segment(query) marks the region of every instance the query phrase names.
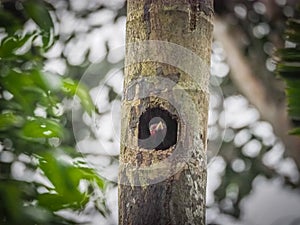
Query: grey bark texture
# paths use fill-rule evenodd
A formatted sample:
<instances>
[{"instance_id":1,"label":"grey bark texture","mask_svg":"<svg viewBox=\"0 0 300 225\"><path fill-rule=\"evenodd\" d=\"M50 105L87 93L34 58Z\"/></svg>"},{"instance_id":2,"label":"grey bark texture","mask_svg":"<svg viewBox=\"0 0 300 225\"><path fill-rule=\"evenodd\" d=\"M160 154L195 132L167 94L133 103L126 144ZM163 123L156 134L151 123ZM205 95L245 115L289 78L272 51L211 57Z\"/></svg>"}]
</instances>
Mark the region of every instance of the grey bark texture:
<instances>
[{"instance_id":1,"label":"grey bark texture","mask_svg":"<svg viewBox=\"0 0 300 225\"><path fill-rule=\"evenodd\" d=\"M206 167L207 125L209 93L208 88L210 57L211 52L213 5L212 0L127 0L127 6L126 49L125 64L124 95L122 105L121 146L119 177L119 225L182 225L186 224L205 225ZM147 129L152 118L161 117L166 124L168 129L163 144L164 148L147 148L147 141L152 141Z\"/></svg>"}]
</instances>

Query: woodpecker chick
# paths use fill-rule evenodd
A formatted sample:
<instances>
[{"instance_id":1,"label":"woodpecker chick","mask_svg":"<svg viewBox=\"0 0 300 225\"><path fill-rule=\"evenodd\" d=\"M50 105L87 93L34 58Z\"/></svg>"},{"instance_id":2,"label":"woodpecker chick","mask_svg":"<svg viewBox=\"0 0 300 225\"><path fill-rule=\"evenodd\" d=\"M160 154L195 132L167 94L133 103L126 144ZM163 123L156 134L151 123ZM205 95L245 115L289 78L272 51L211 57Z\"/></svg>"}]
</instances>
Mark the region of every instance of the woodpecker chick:
<instances>
[{"instance_id":1,"label":"woodpecker chick","mask_svg":"<svg viewBox=\"0 0 300 225\"><path fill-rule=\"evenodd\" d=\"M150 125L149 129L151 137L152 135L153 137L156 133L157 134L158 131L162 131L166 130L166 124L161 121L157 123L155 123Z\"/></svg>"}]
</instances>

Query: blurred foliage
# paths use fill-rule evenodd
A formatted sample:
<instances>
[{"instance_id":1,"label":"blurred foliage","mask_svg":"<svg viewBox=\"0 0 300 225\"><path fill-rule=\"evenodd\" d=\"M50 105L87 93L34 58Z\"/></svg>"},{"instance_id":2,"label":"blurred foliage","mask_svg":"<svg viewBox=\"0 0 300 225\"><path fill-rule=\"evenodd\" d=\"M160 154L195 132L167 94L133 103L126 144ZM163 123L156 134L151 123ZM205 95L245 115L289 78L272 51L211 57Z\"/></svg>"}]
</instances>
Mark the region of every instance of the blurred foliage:
<instances>
[{"instance_id":1,"label":"blurred foliage","mask_svg":"<svg viewBox=\"0 0 300 225\"><path fill-rule=\"evenodd\" d=\"M216 15L226 22L235 39L237 45L242 51L254 74L257 78L272 95L267 97L275 99L279 106L284 100L284 87L279 79L274 78L274 74L276 66L274 60L274 54L282 60L278 65L277 70L287 83L288 87L287 94L290 115L296 125L299 125L299 95L300 85L298 76L299 74L299 31L299 15L295 7L298 1L290 0L279 1L251 0L246 1L232 0L225 1L219 0L214 0ZM218 211L220 215L226 215L233 219L233 221L241 221L241 215L246 212L241 212L241 206L244 200L251 195L254 186L254 182L257 178L262 177L279 180L289 187L297 189L300 187L299 178L299 173L292 159L288 158L284 153L284 148L279 138L266 138L266 133L257 133L254 128L257 124L266 122L259 121L239 127L228 127L220 151L218 155L224 163L224 168L220 176L220 184L216 189L214 193L214 202L207 207ZM221 85L225 98L232 96L239 96L239 92L232 82L229 76L222 78ZM284 173L281 170L283 163L288 161L294 172ZM246 149L254 142L258 145L250 147L256 154L248 155ZM283 49L285 40L297 44L292 47ZM212 220L208 221L208 224L222 224L218 216ZM294 134L300 131L296 129L291 132ZM275 53L275 49L282 49ZM238 141L242 133L243 138ZM273 157L273 161L269 159Z\"/></svg>"},{"instance_id":2,"label":"blurred foliage","mask_svg":"<svg viewBox=\"0 0 300 225\"><path fill-rule=\"evenodd\" d=\"M284 36L285 40L289 42L289 46L285 48L281 49L277 51L278 62L277 67L277 73L285 80L287 87L286 87L288 107L289 114L296 126L297 127L290 131L290 134L300 135L300 81L300 5L298 5L294 17L288 19Z\"/></svg>"},{"instance_id":3,"label":"blurred foliage","mask_svg":"<svg viewBox=\"0 0 300 225\"><path fill-rule=\"evenodd\" d=\"M1 37L0 54L0 154L0 224L16 225L23 224L77 224L76 220L69 219L57 213L62 210L82 211L95 193L95 189L104 190L105 186L105 181L97 175L93 169L89 168L78 152L74 148L75 143L70 140L71 132L66 127L70 120L62 104L62 100L67 97L73 98L76 94L89 116L96 112L86 87L69 77L67 78L44 71L45 53L56 43L55 30L52 11L54 7L49 3L37 0L29 0L27 1L1 1L0 6L0 33ZM35 30L27 29L29 23L34 24ZM99 213L106 214L105 210L99 208Z\"/></svg>"},{"instance_id":4,"label":"blurred foliage","mask_svg":"<svg viewBox=\"0 0 300 225\"><path fill-rule=\"evenodd\" d=\"M92 56L97 47L92 45L82 46L79 41L88 40L93 35L97 35L104 43L104 49L109 51L113 44L107 34L99 35L109 31L105 27L105 22L111 27L126 15L126 5L115 4L111 1L79 1L50 0L46 1L35 0L15 1L4 0L0 4L0 94L0 142L0 224L78 224L79 220L63 217L60 211L67 210L83 215L89 202L97 212L106 216L109 213L101 194L96 190L103 192L108 183L96 175L95 171L87 166L81 155L74 149L75 141L71 131L71 120L65 100L76 95L88 115L92 115L100 110L101 116L107 113L107 109L96 109L88 92L90 86L99 84L90 78L85 88L79 80L91 62L96 61ZM297 0L268 1L260 0L215 0L216 15L227 21L236 37L236 42L243 51L257 76L272 93L279 102L284 99L284 88L274 77L275 64L271 61L275 48L282 48L284 44L283 34L286 20L295 15L294 7ZM254 180L261 176L271 179L280 179L293 188L299 188L299 180L280 172L279 165L285 158L281 157L275 165L266 163L265 157L271 154L282 154L277 151L280 141L277 137L273 140L266 139L263 134L257 134L252 127L256 124L248 124L238 127L228 127L222 147L218 155L224 161L224 169L221 175L220 185L216 189L214 195L214 204L207 207L217 208L220 213L240 220L241 212L241 203L251 192ZM284 70L290 71L289 62L299 61L298 48L281 49L278 54L283 61ZM225 98L240 95L229 76L218 79ZM94 73L103 80L106 74L117 65L104 57ZM67 68L56 73L47 71L44 64L57 60ZM286 32L294 43L300 43L292 31L299 28L298 20L290 19L290 28ZM246 145L253 142L260 143L259 151L253 155L245 154ZM120 96L111 85L103 84L108 90L108 101L119 100ZM236 138L242 133L246 133L247 139L242 143L237 144ZM295 73L288 85L299 87ZM297 106L299 97L292 97L290 104ZM57 53L50 57L45 56L54 48ZM90 23L92 17L105 19ZM293 96L300 89L290 88ZM217 221L208 221L208 224L223 224ZM98 136L90 132L90 136L97 140ZM74 118L82 122L82 115ZM101 15L97 14L104 11L108 14ZM118 159L112 156L114 162ZM292 117L296 121L299 117ZM114 34L115 38L120 34ZM79 59L73 59L79 55Z\"/></svg>"}]
</instances>

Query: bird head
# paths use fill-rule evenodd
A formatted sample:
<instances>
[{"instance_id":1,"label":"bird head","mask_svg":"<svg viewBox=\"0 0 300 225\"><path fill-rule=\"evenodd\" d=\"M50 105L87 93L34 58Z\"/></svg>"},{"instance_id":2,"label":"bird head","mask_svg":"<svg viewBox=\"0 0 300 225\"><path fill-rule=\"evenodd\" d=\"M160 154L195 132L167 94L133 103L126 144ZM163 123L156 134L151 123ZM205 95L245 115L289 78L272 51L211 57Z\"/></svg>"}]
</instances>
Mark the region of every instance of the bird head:
<instances>
[{"instance_id":1,"label":"bird head","mask_svg":"<svg viewBox=\"0 0 300 225\"><path fill-rule=\"evenodd\" d=\"M166 130L166 126L164 122L160 121L157 123L151 124L149 128L150 134L151 136L155 135L158 131L162 131Z\"/></svg>"}]
</instances>

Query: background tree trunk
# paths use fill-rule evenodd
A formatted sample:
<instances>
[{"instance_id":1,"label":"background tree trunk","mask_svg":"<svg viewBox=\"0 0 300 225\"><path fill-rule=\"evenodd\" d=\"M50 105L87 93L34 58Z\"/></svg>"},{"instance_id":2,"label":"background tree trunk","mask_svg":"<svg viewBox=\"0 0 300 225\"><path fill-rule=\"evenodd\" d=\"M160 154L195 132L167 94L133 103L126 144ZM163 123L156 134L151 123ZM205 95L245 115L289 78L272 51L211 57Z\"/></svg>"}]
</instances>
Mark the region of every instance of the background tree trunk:
<instances>
[{"instance_id":1,"label":"background tree trunk","mask_svg":"<svg viewBox=\"0 0 300 225\"><path fill-rule=\"evenodd\" d=\"M212 0L128 0L128 6L127 21L124 93L122 112L121 147L119 179L119 225L132 224L138 225L195 224L200 225L205 223L206 165L207 127L208 103L209 98L208 91L210 56L211 49L213 5ZM166 134L160 141L160 145L155 145L154 137L149 134L149 123L159 117L165 124L167 128Z\"/></svg>"},{"instance_id":2,"label":"background tree trunk","mask_svg":"<svg viewBox=\"0 0 300 225\"><path fill-rule=\"evenodd\" d=\"M294 159L299 171L300 169L300 140L298 136L289 135L289 131L293 129L293 127L287 112L287 104L285 100L278 97L279 93L273 90L266 85L262 79L263 75L257 76L251 66L250 62L243 54L243 49L236 40L236 31L231 29L224 18L215 17L214 23L215 27L214 32L215 40L221 43L228 56L227 60L231 70L230 76L232 80L241 93L259 110L261 117L269 122L273 126L275 134L282 140L286 147L287 154ZM268 79L267 82L271 83L275 82Z\"/></svg>"}]
</instances>

